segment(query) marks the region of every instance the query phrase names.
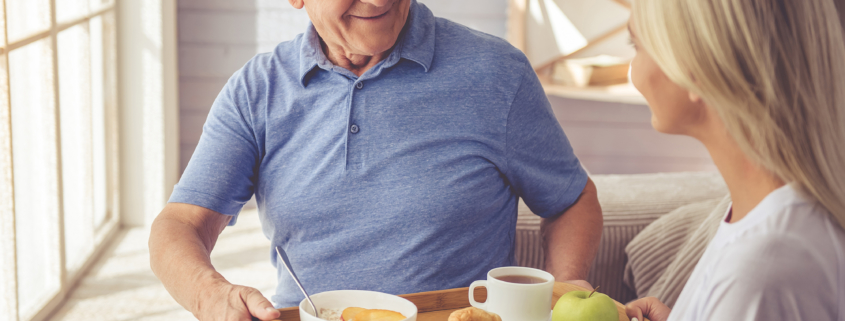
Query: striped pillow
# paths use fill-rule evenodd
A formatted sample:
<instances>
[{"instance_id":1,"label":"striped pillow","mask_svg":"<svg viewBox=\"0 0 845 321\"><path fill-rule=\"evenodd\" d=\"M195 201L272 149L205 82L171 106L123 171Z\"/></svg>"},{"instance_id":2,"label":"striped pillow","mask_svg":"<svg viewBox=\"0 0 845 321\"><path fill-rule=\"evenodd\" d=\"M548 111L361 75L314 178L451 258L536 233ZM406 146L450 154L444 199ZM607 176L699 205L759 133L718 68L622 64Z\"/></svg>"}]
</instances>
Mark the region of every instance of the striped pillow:
<instances>
[{"instance_id":1,"label":"striped pillow","mask_svg":"<svg viewBox=\"0 0 845 321\"><path fill-rule=\"evenodd\" d=\"M636 293L622 282L626 263L625 247L638 233L656 219L682 206L724 196L727 190L719 173L711 172L687 172L685 173L664 173L617 175L595 175L591 177L596 185L603 213L604 225L598 252L587 279L593 286L601 286L602 291L617 301L626 302L636 298ZM533 214L524 202L520 199L515 242L515 254L518 265L544 269L545 258L540 231L541 218Z\"/></svg>"},{"instance_id":2,"label":"striped pillow","mask_svg":"<svg viewBox=\"0 0 845 321\"><path fill-rule=\"evenodd\" d=\"M661 217L642 230L625 248L628 259L625 269L624 281L627 286L634 290L639 298L651 296L672 307L701 256L718 228L720 222L724 217L731 202L730 195L723 197L690 204L679 208Z\"/></svg>"}]
</instances>

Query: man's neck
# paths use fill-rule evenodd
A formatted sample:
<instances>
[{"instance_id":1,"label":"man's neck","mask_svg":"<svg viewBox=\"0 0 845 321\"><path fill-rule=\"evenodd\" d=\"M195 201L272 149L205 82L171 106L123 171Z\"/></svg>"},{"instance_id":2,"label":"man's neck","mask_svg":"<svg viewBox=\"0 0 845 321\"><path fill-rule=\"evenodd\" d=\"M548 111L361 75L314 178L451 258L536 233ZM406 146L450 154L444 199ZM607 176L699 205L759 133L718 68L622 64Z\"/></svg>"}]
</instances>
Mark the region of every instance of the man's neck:
<instances>
[{"instance_id":1,"label":"man's neck","mask_svg":"<svg viewBox=\"0 0 845 321\"><path fill-rule=\"evenodd\" d=\"M321 46L328 60L337 66L343 67L358 76L360 76L386 58L392 50L390 50L370 56L350 53L345 48L338 46L332 46L321 40Z\"/></svg>"},{"instance_id":2,"label":"man's neck","mask_svg":"<svg viewBox=\"0 0 845 321\"><path fill-rule=\"evenodd\" d=\"M754 163L743 153L737 143L726 132L724 134L706 141L702 141L707 148L715 164L724 178L731 195L733 212L729 223L737 222L742 219L768 195L775 190L786 184L773 174Z\"/></svg>"}]
</instances>

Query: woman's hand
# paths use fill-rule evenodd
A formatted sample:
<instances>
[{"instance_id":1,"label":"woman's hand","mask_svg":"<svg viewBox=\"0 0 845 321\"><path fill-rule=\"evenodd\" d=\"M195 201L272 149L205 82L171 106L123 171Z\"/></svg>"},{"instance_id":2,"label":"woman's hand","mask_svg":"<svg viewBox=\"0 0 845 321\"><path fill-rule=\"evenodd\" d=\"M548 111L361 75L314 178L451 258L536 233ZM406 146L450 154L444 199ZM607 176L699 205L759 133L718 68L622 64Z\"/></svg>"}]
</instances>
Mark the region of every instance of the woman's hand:
<instances>
[{"instance_id":1,"label":"woman's hand","mask_svg":"<svg viewBox=\"0 0 845 321\"><path fill-rule=\"evenodd\" d=\"M279 318L280 313L257 289L249 287L231 284L227 282L220 282L202 292L201 297L196 299L197 304L192 312L197 319L201 321L249 321L254 320L253 315L256 319L263 320L273 320Z\"/></svg>"},{"instance_id":2,"label":"woman's hand","mask_svg":"<svg viewBox=\"0 0 845 321\"><path fill-rule=\"evenodd\" d=\"M671 309L654 297L648 297L636 300L626 305L626 313L629 318L637 318L638 321L644 321L644 317L645 317L652 321L666 321L671 311Z\"/></svg>"}]
</instances>

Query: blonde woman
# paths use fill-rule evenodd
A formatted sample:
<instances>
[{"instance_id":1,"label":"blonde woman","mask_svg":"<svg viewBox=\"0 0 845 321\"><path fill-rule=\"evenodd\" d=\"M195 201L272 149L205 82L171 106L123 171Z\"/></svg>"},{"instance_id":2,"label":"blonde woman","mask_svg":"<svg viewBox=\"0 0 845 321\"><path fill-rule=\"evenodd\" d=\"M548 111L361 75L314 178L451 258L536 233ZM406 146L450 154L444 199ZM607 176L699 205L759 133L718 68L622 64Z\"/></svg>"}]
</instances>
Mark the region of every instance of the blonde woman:
<instances>
[{"instance_id":1,"label":"blonde woman","mask_svg":"<svg viewBox=\"0 0 845 321\"><path fill-rule=\"evenodd\" d=\"M839 13L845 4L842 0L636 0L629 29L638 54L632 63L632 81L650 104L653 128L665 133L693 136L706 146L729 188L733 203L672 309L653 298L644 298L627 305L629 318L660 320L845 320L845 121L845 46Z\"/></svg>"}]
</instances>

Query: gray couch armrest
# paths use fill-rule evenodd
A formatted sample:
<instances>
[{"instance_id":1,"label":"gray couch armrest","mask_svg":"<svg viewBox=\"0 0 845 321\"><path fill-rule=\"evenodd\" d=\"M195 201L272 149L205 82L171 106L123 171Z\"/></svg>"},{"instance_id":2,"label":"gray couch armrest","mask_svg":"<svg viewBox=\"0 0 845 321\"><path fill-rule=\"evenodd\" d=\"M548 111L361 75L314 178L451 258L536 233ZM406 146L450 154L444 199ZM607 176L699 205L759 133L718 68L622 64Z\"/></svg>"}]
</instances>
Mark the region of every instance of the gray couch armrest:
<instances>
[{"instance_id":1,"label":"gray couch armrest","mask_svg":"<svg viewBox=\"0 0 845 321\"><path fill-rule=\"evenodd\" d=\"M595 175L591 177L597 186L599 201L603 209L604 224L599 251L587 279L593 286L601 285L603 292L620 302L626 302L636 297L635 292L624 285L623 278L626 259L624 250L629 241L650 223L659 217L683 205L724 196L728 192L719 173L701 172L636 174L632 175ZM518 210L515 256L519 265L543 269L545 260L541 236L539 231L541 218L533 214L521 200Z\"/></svg>"}]
</instances>

